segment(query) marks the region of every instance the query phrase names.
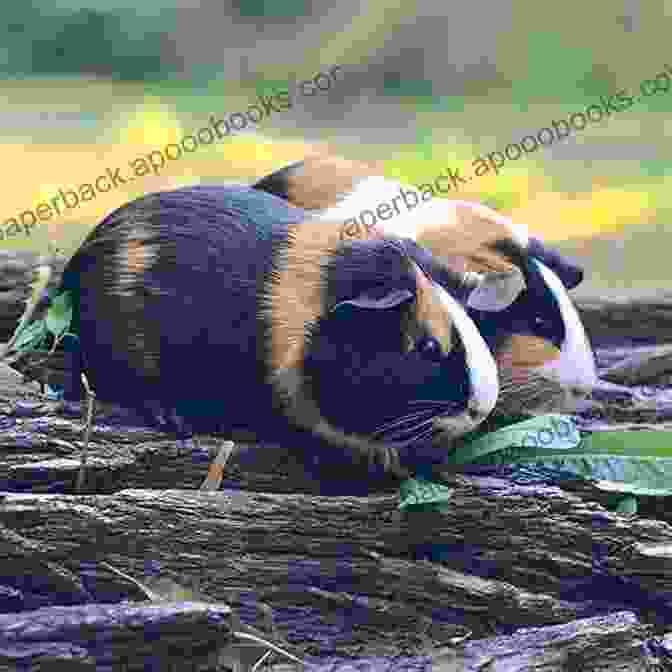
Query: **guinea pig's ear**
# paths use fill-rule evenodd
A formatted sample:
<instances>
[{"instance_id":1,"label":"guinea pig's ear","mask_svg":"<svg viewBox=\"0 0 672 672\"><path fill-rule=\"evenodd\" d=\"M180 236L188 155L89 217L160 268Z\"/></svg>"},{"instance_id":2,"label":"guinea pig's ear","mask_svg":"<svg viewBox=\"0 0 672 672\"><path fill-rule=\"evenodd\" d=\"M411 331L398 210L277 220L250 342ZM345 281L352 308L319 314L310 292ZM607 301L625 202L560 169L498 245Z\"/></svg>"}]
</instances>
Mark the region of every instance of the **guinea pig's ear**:
<instances>
[{"instance_id":1,"label":"guinea pig's ear","mask_svg":"<svg viewBox=\"0 0 672 672\"><path fill-rule=\"evenodd\" d=\"M548 247L540 240L536 238L530 237L528 245L528 253L530 257L538 259L555 272L562 282L566 289L573 289L581 283L584 277L584 269L567 257L566 257L556 250Z\"/></svg>"},{"instance_id":2,"label":"guinea pig's ear","mask_svg":"<svg viewBox=\"0 0 672 672\"><path fill-rule=\"evenodd\" d=\"M467 307L477 310L489 312L496 312L501 311L509 307L526 287L525 279L520 269L514 268L509 272L488 272L484 273L466 272L465 284L472 289L466 302Z\"/></svg>"},{"instance_id":3,"label":"guinea pig's ear","mask_svg":"<svg viewBox=\"0 0 672 672\"><path fill-rule=\"evenodd\" d=\"M341 295L341 301L335 303L331 311L336 312L346 307L353 307L366 310L383 310L393 308L415 299L414 284L411 275L411 262L401 242L397 240L351 240L343 243L339 251L338 274L342 283L350 288L346 293L346 298Z\"/></svg>"},{"instance_id":4,"label":"guinea pig's ear","mask_svg":"<svg viewBox=\"0 0 672 672\"><path fill-rule=\"evenodd\" d=\"M339 302L332 308L332 312L338 311L338 309L347 306L353 306L363 309L376 309L380 310L395 307L415 298L411 291L403 289L392 289L380 288L362 294L354 298Z\"/></svg>"}]
</instances>

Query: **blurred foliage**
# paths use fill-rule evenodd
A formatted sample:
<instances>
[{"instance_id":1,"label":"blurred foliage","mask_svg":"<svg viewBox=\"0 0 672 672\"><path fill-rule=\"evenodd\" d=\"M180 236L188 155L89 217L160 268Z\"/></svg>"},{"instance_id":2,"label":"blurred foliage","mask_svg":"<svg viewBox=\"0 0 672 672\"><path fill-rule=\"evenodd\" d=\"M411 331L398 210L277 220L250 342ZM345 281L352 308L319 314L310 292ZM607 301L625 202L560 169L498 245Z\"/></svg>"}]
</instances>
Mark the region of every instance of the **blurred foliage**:
<instances>
[{"instance_id":1,"label":"blurred foliage","mask_svg":"<svg viewBox=\"0 0 672 672\"><path fill-rule=\"evenodd\" d=\"M293 18L305 16L309 9L307 0L233 0L232 5L241 17L274 19L285 18Z\"/></svg>"},{"instance_id":2,"label":"blurred foliage","mask_svg":"<svg viewBox=\"0 0 672 672\"><path fill-rule=\"evenodd\" d=\"M0 26L0 42L3 46L0 71L10 76L41 75L97 75L122 80L141 80L168 75L166 61L162 59L162 33L171 31L170 12L162 13L162 25L156 26L157 18L144 18L129 10L110 11L87 8L72 10L46 9L35 1L7 3L2 8L3 20Z\"/></svg>"},{"instance_id":3,"label":"blurred foliage","mask_svg":"<svg viewBox=\"0 0 672 672\"><path fill-rule=\"evenodd\" d=\"M433 86L431 81L418 78L409 79L405 79L396 73L387 73L383 79L383 93L386 95L404 97L409 97L422 100L432 96Z\"/></svg>"},{"instance_id":4,"label":"blurred foliage","mask_svg":"<svg viewBox=\"0 0 672 672\"><path fill-rule=\"evenodd\" d=\"M527 53L526 71L519 71L512 80L511 91L513 97L523 100L529 98L532 92L535 99L559 100L564 102L582 100L589 96L613 93L617 85L615 79L608 69L599 66L595 61L597 54L589 45L583 46L572 45L568 46L565 35L553 31L531 30L525 36L525 49Z\"/></svg>"},{"instance_id":5,"label":"blurred foliage","mask_svg":"<svg viewBox=\"0 0 672 672\"><path fill-rule=\"evenodd\" d=\"M147 0L134 8L132 0L58 0L60 8L45 9L46 2L30 0L5 4L0 32L0 69L7 78L34 76L32 105L37 109L83 108L105 119L105 127L89 135L82 131L72 138L56 134L5 138L2 145L5 166L11 167L10 183L4 194L0 222L64 190L94 179L98 175L158 149L205 125L211 115L246 109L256 95L270 95L314 74L321 64L357 64L368 76L345 85L344 109L360 95L370 96L378 117L351 121L352 128L335 127L333 136L354 138L333 142L333 151L355 158L381 160L385 175L416 185L431 183L449 167L469 176L474 159L587 106L625 87L635 95L641 79L652 78L663 69L670 22L664 20L661 0L652 0L627 17L623 3L568 1L551 16L545 4L513 0L513 30L501 30L492 44L483 42L481 49L496 66L496 72L471 80L454 68L442 83L441 68L434 69L438 81L394 52L397 34L422 8L399 0L377 0L330 31L321 27L314 0L225 0L232 22L258 28L257 39L249 48L264 51L263 25L295 18L304 53L290 66L274 40L265 60L240 74L237 60L222 47L221 62L189 62L186 77L171 59L176 8L166 0ZM585 130L568 141L567 160L551 160L551 151L540 151L439 197L481 201L524 223L543 236L555 240L632 230L669 222L672 167L667 157L672 149L672 93L640 99L633 107ZM51 239L70 252L107 212L142 194L199 182L250 181L313 152L316 146L303 138L311 134L288 113L282 133L264 120L256 134L234 136L167 163L160 173L135 180L36 227L31 238L20 236L0 242L0 247L45 249ZM385 145L369 145L367 128L389 126L377 104L404 107L416 128L416 143L403 145L392 123ZM445 54L444 45L418 44L429 67ZM25 93L6 81L4 91L9 106ZM315 126L311 135L327 141L332 131ZM94 75L99 79L76 82L71 75ZM300 16L310 16L313 24L307 32Z\"/></svg>"}]
</instances>

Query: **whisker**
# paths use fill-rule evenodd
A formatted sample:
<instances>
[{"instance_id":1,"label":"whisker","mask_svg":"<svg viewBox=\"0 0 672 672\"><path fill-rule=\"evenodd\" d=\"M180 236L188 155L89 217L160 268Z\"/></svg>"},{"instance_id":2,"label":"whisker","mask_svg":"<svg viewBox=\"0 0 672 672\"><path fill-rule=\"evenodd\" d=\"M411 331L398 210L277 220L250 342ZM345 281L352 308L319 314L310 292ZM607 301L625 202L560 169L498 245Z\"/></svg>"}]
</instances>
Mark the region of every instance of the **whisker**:
<instances>
[{"instance_id":1,"label":"whisker","mask_svg":"<svg viewBox=\"0 0 672 672\"><path fill-rule=\"evenodd\" d=\"M418 446L423 443L437 433L437 429L432 426L424 430L416 436L409 439L407 443L407 447L414 447Z\"/></svg>"},{"instance_id":2,"label":"whisker","mask_svg":"<svg viewBox=\"0 0 672 672\"><path fill-rule=\"evenodd\" d=\"M436 428L432 426L432 427L427 428L420 434L414 439L414 443L418 443L426 438L431 436L437 432Z\"/></svg>"},{"instance_id":3,"label":"whisker","mask_svg":"<svg viewBox=\"0 0 672 672\"><path fill-rule=\"evenodd\" d=\"M413 439L417 434L417 432L428 425L433 424L434 417L433 416L422 421L417 422L406 428L401 427L392 432L386 433L385 438L388 440L403 440L403 437L411 435L408 440Z\"/></svg>"},{"instance_id":4,"label":"whisker","mask_svg":"<svg viewBox=\"0 0 672 672\"><path fill-rule=\"evenodd\" d=\"M375 441L392 442L408 445L414 445L424 441L441 430L435 426L435 420L438 415L444 415L458 412L463 409L459 403L447 400L415 400L407 404L416 408L401 416L385 422L379 425L369 434L369 438Z\"/></svg>"},{"instance_id":5,"label":"whisker","mask_svg":"<svg viewBox=\"0 0 672 672\"><path fill-rule=\"evenodd\" d=\"M377 433L394 428L415 419L418 419L429 414L434 415L434 411L430 409L419 411L402 416L380 426L375 430L374 434Z\"/></svg>"}]
</instances>

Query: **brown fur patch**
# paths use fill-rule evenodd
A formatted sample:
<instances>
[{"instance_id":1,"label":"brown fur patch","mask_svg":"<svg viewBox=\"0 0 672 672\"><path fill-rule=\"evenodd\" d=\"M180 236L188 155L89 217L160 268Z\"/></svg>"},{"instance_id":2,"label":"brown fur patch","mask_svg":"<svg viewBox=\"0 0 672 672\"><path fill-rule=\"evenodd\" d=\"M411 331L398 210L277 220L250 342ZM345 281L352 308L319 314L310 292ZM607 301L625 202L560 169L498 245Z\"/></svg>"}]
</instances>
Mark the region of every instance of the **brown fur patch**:
<instances>
[{"instance_id":1,"label":"brown fur patch","mask_svg":"<svg viewBox=\"0 0 672 672\"><path fill-rule=\"evenodd\" d=\"M481 211L461 202L454 202L450 221L433 224L418 232L417 243L429 249L437 257L443 259L451 270L485 272L511 272L515 267L498 252L492 250L487 246L498 240L511 239L511 232L504 221L500 220L495 212ZM330 153L318 152L306 158L296 172L288 177L287 189L288 201L294 205L308 210L315 209L321 210L337 205L340 199L352 191L360 180L383 173L380 162L363 162L346 159ZM347 237L368 238L365 227L361 227Z\"/></svg>"},{"instance_id":2,"label":"brown fur patch","mask_svg":"<svg viewBox=\"0 0 672 672\"><path fill-rule=\"evenodd\" d=\"M128 240L125 245L126 263L128 271L137 277L143 276L147 269L149 259L151 255L148 250L146 242L142 240Z\"/></svg>"},{"instance_id":3,"label":"brown fur patch","mask_svg":"<svg viewBox=\"0 0 672 672\"><path fill-rule=\"evenodd\" d=\"M421 270L413 263L414 270L416 275L417 297L415 304L416 311L415 316L418 323L424 326L428 331L440 344L444 354L449 353L452 348L452 322L446 312L446 308L441 302L430 282Z\"/></svg>"},{"instance_id":4,"label":"brown fur patch","mask_svg":"<svg viewBox=\"0 0 672 672\"><path fill-rule=\"evenodd\" d=\"M139 285L144 284L144 278L156 256L156 248L145 240L138 238L129 238L127 233L127 237L119 251L118 264L114 270L117 275L118 291L102 298L101 302L109 302L116 305L116 309L124 314L125 322L124 327L120 325L114 329L124 329L126 335L129 361L135 369L156 380L160 380L160 339L158 333L150 333L142 328L145 322L145 303L149 294L137 290ZM109 314L114 314L115 307L111 306Z\"/></svg>"},{"instance_id":5,"label":"brown fur patch","mask_svg":"<svg viewBox=\"0 0 672 672\"><path fill-rule=\"evenodd\" d=\"M514 334L508 338L504 346L497 354L496 358L498 365L513 369L536 368L556 359L560 356L560 350L544 339L530 335Z\"/></svg>"},{"instance_id":6,"label":"brown fur patch","mask_svg":"<svg viewBox=\"0 0 672 672\"><path fill-rule=\"evenodd\" d=\"M467 271L484 272L511 272L516 267L501 254L489 248L496 240L511 239L511 233L505 225L493 217L488 217L461 203L454 203L454 208L449 221L430 225L418 232L417 243L428 249L438 258L442 260L453 270L461 272Z\"/></svg>"},{"instance_id":7,"label":"brown fur patch","mask_svg":"<svg viewBox=\"0 0 672 672\"><path fill-rule=\"evenodd\" d=\"M304 356L305 340L307 327L316 322L324 310L325 300L323 292L323 266L341 242L339 233L343 223L311 219L290 227L291 237L290 246L279 261L279 270L270 290L268 301L268 314L271 325L271 355L270 364L273 372L299 368ZM416 277L417 295L414 318L430 332L440 343L445 354L451 351L452 345L452 322L430 282L416 264L411 262Z\"/></svg>"},{"instance_id":8,"label":"brown fur patch","mask_svg":"<svg viewBox=\"0 0 672 672\"><path fill-rule=\"evenodd\" d=\"M297 367L303 358L307 326L315 322L322 314L324 302L322 269L324 264L338 246L341 223L315 220L311 219L290 227L290 240L289 247L278 261L279 269L270 289L268 313L271 325L271 366L274 371Z\"/></svg>"},{"instance_id":9,"label":"brown fur patch","mask_svg":"<svg viewBox=\"0 0 672 672\"><path fill-rule=\"evenodd\" d=\"M498 252L492 250L487 246L498 240L511 238L511 233L506 224L488 211L480 212L461 202L454 202L450 221L430 225L423 230L419 230L417 243L429 249L436 257L443 259L450 269L460 272L468 271L485 272L511 272L515 267ZM290 204L310 210L315 209L322 210L337 205L342 198L353 190L359 181L374 175L383 174L381 166L374 162L362 162L350 160L326 153L318 153L307 157L295 173L288 176L287 191ZM360 226L346 238L369 238L366 227Z\"/></svg>"},{"instance_id":10,"label":"brown fur patch","mask_svg":"<svg viewBox=\"0 0 672 672\"><path fill-rule=\"evenodd\" d=\"M343 223L309 220L290 227L291 235L289 247L279 261L279 269L270 289L267 312L271 325L270 365L274 375L272 382L283 394L287 403L286 410L290 418L300 426L306 427L332 444L348 447L354 456L373 458L383 461L393 472L398 471L394 456L383 444L378 444L353 435L347 435L330 424L321 416L302 373L307 326L316 322L323 312L325 303L323 283L323 266L340 243L340 229ZM404 470L402 477L409 476Z\"/></svg>"},{"instance_id":11,"label":"brown fur patch","mask_svg":"<svg viewBox=\"0 0 672 672\"><path fill-rule=\"evenodd\" d=\"M293 205L307 209L324 209L336 205L342 197L351 192L358 181L372 174L372 166L359 162L349 160L330 155L317 155L306 158L302 166L293 174L289 176L287 185L288 201Z\"/></svg>"}]
</instances>

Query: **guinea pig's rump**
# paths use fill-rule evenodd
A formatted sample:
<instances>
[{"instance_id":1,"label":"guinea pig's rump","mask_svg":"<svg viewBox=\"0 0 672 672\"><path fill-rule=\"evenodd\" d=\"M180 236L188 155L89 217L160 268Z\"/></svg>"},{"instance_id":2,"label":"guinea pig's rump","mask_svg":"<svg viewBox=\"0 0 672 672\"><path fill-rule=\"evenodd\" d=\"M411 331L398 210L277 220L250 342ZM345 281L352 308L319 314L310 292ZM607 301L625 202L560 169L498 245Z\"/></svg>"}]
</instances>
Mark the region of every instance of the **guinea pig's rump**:
<instances>
[{"instance_id":1,"label":"guinea pig's rump","mask_svg":"<svg viewBox=\"0 0 672 672\"><path fill-rule=\"evenodd\" d=\"M77 294L78 325L84 369L99 399L143 410L148 404L174 411L190 420L193 431L218 431L226 418L242 422L270 415L273 398L265 384L264 349L268 327L257 311L259 299L272 272L272 259L276 245L272 226L282 229L282 218L299 222L303 213L286 205L280 214L261 210L268 203L248 203L244 189L206 189L202 187L148 196L113 212L93 231L69 263L65 284ZM277 200L267 195L255 196L258 201Z\"/></svg>"}]
</instances>

